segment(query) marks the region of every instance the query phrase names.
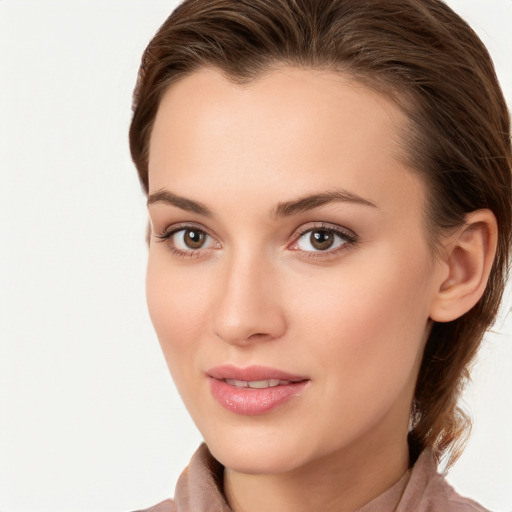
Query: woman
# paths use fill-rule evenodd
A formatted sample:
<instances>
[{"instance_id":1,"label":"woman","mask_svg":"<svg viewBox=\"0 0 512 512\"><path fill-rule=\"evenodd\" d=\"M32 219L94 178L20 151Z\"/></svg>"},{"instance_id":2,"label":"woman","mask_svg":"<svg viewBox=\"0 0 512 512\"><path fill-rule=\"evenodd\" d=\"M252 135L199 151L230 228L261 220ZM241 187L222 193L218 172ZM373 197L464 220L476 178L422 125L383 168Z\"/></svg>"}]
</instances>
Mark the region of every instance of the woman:
<instances>
[{"instance_id":1,"label":"woman","mask_svg":"<svg viewBox=\"0 0 512 512\"><path fill-rule=\"evenodd\" d=\"M147 293L150 314L176 385L205 441L178 482L175 499L152 508L159 511L358 510L485 510L472 501L458 496L435 470L442 456L452 463L460 453L469 422L456 403L484 333L495 318L505 283L511 236L511 156L509 116L486 49L465 22L438 0L236 0L188 0L179 6L160 29L145 51L134 96L134 114L130 131L131 152L147 197L150 218Z\"/></svg>"}]
</instances>

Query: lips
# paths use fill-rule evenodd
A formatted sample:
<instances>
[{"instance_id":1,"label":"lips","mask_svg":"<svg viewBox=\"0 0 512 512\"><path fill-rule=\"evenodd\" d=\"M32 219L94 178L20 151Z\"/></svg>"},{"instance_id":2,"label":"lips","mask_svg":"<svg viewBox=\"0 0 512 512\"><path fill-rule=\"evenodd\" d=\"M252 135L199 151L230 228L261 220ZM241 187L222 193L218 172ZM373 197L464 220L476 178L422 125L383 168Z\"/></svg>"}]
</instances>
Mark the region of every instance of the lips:
<instances>
[{"instance_id":1,"label":"lips","mask_svg":"<svg viewBox=\"0 0 512 512\"><path fill-rule=\"evenodd\" d=\"M267 380L249 381L233 379L226 379L223 381L230 385L240 388L262 389L264 388L275 387L279 385L287 385L292 382L288 380L270 379Z\"/></svg>"},{"instance_id":2,"label":"lips","mask_svg":"<svg viewBox=\"0 0 512 512\"><path fill-rule=\"evenodd\" d=\"M234 413L251 416L266 413L282 405L295 397L300 396L310 379L306 377L292 374L273 368L258 366L240 368L230 365L226 365L212 368L206 372L210 379L210 388L212 395L222 407Z\"/></svg>"}]
</instances>

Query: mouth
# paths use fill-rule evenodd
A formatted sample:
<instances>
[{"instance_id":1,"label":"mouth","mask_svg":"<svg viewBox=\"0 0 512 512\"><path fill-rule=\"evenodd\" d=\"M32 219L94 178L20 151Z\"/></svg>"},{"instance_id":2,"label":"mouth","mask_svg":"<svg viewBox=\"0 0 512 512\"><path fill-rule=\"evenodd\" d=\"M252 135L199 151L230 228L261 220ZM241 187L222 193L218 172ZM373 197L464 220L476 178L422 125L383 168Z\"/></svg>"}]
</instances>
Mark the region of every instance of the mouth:
<instances>
[{"instance_id":1,"label":"mouth","mask_svg":"<svg viewBox=\"0 0 512 512\"><path fill-rule=\"evenodd\" d=\"M244 368L239 368L229 365L212 368L206 372L210 380L210 390L213 397L222 407L234 413L250 416L263 414L283 405L293 399L300 396L310 381L307 377L291 374L274 368L255 366Z\"/></svg>"},{"instance_id":2,"label":"mouth","mask_svg":"<svg viewBox=\"0 0 512 512\"><path fill-rule=\"evenodd\" d=\"M261 389L274 387L282 385L288 385L292 383L292 381L286 380L273 379L252 381L248 381L233 379L223 379L228 385L234 386L238 388L242 388Z\"/></svg>"}]
</instances>

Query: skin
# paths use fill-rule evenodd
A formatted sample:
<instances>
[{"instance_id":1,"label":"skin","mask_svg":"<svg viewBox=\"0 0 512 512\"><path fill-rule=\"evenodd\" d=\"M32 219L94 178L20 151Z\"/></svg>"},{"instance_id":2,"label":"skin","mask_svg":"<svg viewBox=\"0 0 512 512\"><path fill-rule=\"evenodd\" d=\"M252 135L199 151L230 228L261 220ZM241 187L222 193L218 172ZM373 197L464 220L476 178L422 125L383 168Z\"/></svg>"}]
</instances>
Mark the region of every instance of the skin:
<instances>
[{"instance_id":1,"label":"skin","mask_svg":"<svg viewBox=\"0 0 512 512\"><path fill-rule=\"evenodd\" d=\"M172 86L163 97L151 135L149 169L151 235L147 276L147 297L150 314L169 367L182 398L214 456L225 465L225 494L235 512L268 511L355 510L383 492L400 479L408 467L407 431L414 387L433 312L450 309L439 294L452 287L450 265L433 259L424 223L425 185L402 161L397 137L408 121L389 100L333 72L282 67L247 85L235 85L213 69L200 69ZM230 363L236 366L265 365L310 379L301 394L265 414L246 416L224 409L211 395L207 370L211 367ZM349 200L334 200L305 211L282 211L278 205L311 195L342 191L349 194ZM334 236L334 249L320 250L311 245L310 234L316 229ZM191 250L182 238L188 225L205 233L204 246ZM333 233L332 229L350 233L350 237Z\"/></svg>"}]
</instances>

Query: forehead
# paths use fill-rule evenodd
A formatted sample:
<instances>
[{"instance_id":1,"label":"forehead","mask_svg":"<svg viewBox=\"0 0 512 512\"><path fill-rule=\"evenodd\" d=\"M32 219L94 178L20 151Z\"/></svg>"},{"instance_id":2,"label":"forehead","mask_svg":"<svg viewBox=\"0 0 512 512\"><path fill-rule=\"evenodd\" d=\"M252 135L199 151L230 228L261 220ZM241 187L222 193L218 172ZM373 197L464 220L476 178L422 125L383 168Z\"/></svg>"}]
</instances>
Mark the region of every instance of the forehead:
<instances>
[{"instance_id":1,"label":"forehead","mask_svg":"<svg viewBox=\"0 0 512 512\"><path fill-rule=\"evenodd\" d=\"M215 69L201 69L172 85L163 96L155 121L150 143L149 166L149 181L150 191L168 187L170 181L176 193L205 190L219 184L235 193L244 191L249 198L260 191L270 200L273 189L296 195L340 186L377 203L390 189L382 186L392 183L395 193L404 192L413 183L416 198L421 187L415 173L411 173L402 162L399 135L407 126L407 118L392 101L341 74L330 71L282 67L243 85L232 82Z\"/></svg>"}]
</instances>

